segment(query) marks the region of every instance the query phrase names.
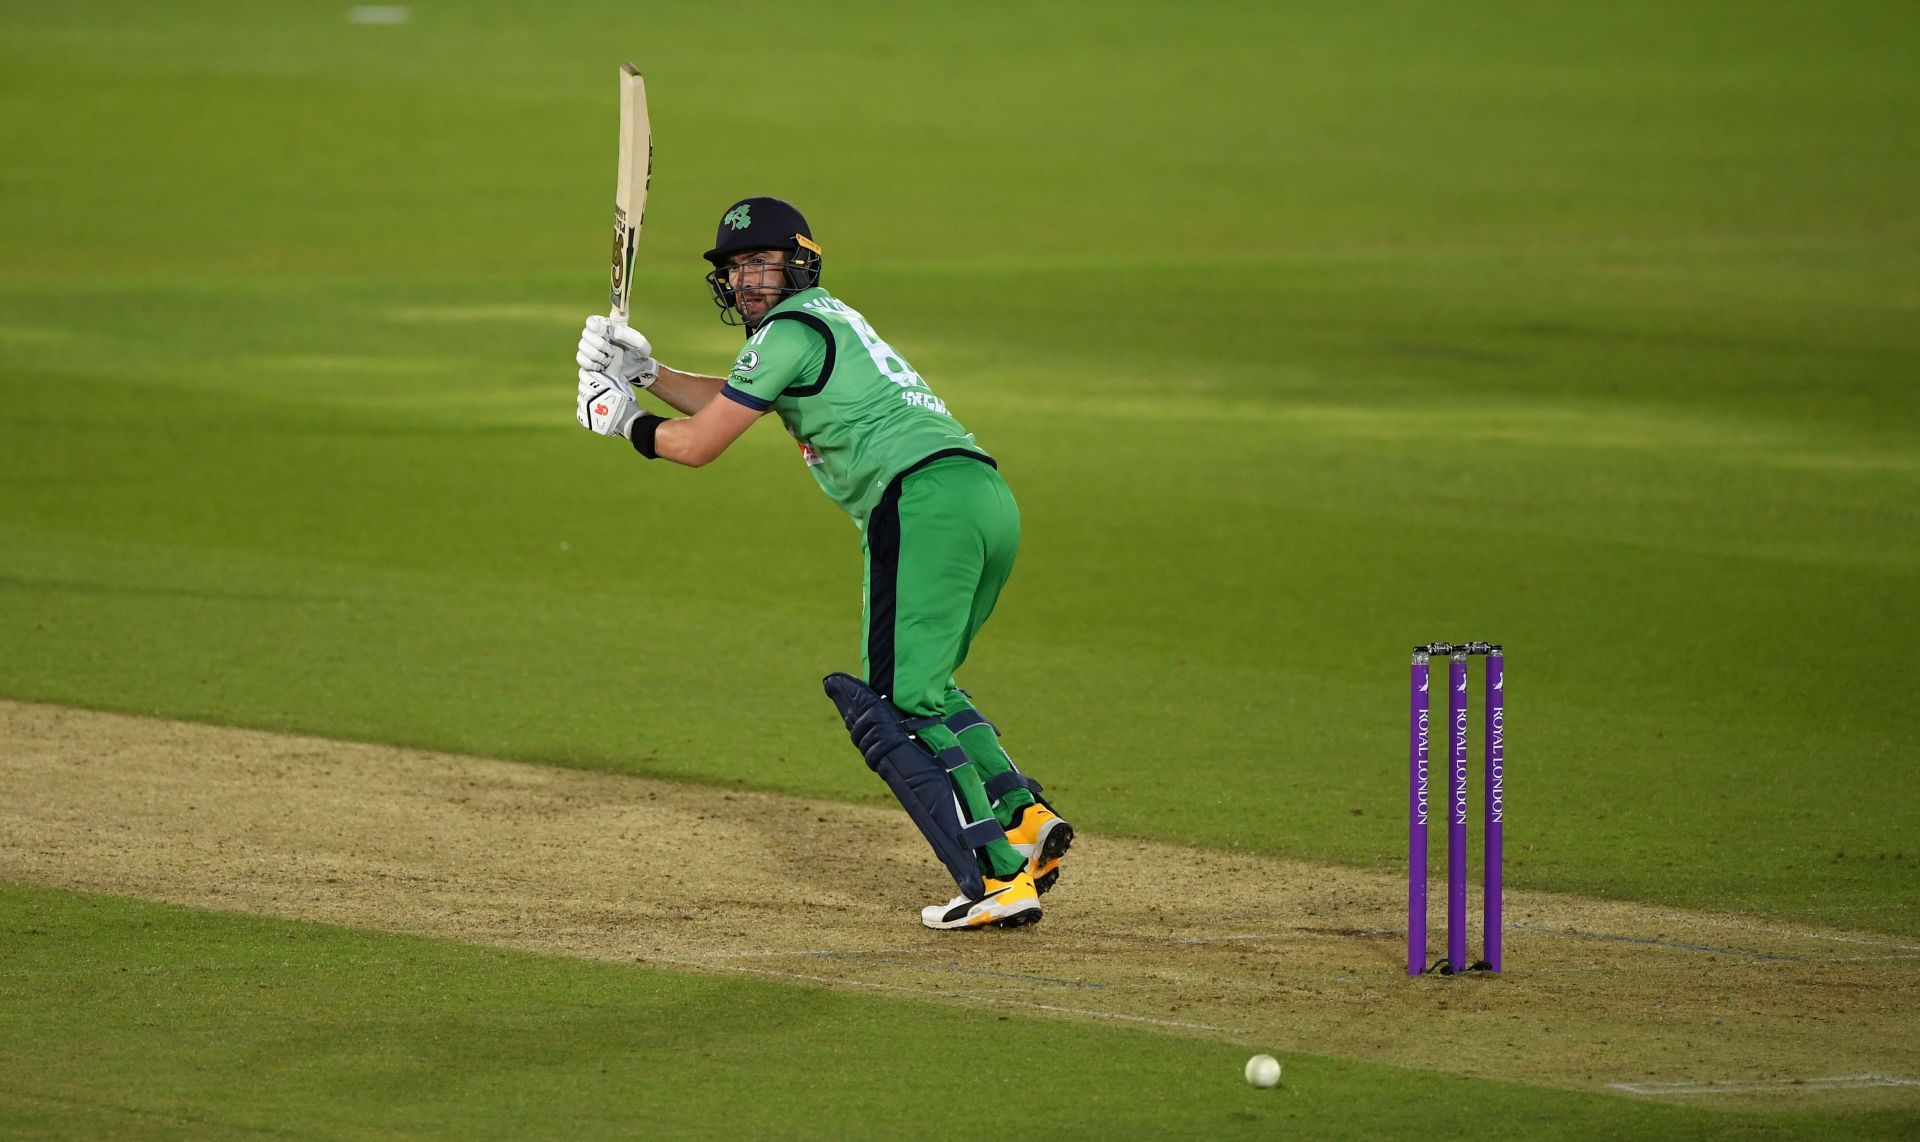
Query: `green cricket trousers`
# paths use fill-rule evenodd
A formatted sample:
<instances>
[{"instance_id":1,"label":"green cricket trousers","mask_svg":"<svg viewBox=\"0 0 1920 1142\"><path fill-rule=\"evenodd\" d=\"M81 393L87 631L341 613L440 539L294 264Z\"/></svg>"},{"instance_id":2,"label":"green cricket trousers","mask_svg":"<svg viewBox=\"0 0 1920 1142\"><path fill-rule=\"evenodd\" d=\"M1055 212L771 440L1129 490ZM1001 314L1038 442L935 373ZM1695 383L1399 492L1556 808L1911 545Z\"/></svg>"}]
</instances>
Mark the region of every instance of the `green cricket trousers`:
<instances>
[{"instance_id":1,"label":"green cricket trousers","mask_svg":"<svg viewBox=\"0 0 1920 1142\"><path fill-rule=\"evenodd\" d=\"M1010 489L991 463L972 453L941 456L909 470L891 484L869 516L864 530L865 602L863 621L863 669L866 683L910 718L940 717L949 721L974 708L954 678L1013 570L1020 539L1020 516ZM927 726L916 735L935 753L959 745L970 760L950 775L972 821L995 815L1005 827L1019 808L1033 803L1032 794L1016 787L997 803L990 803L983 783L1012 768L993 727L981 719L956 733L943 722ZM983 873L997 877L1010 876L1026 863L1005 840L995 840L984 849Z\"/></svg>"}]
</instances>

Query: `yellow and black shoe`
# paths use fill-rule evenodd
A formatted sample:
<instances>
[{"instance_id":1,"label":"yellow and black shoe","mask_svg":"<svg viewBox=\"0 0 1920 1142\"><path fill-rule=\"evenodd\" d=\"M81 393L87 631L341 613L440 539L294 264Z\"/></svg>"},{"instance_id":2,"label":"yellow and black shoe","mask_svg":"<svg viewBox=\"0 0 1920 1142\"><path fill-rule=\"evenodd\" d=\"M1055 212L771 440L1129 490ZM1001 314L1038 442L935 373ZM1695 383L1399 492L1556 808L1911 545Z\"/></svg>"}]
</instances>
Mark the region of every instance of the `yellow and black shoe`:
<instances>
[{"instance_id":1,"label":"yellow and black shoe","mask_svg":"<svg viewBox=\"0 0 1920 1142\"><path fill-rule=\"evenodd\" d=\"M1051 889L1059 878L1062 858L1070 846L1074 836L1072 827L1043 804L1036 802L1017 811L1014 821L1005 831L1008 842L1028 861L1027 872L1032 878L1037 893L1045 893Z\"/></svg>"},{"instance_id":2,"label":"yellow and black shoe","mask_svg":"<svg viewBox=\"0 0 1920 1142\"><path fill-rule=\"evenodd\" d=\"M1017 927L1037 922L1042 914L1034 883L1026 871L1022 870L1010 878L1003 879L988 877L984 880L985 891L979 898L958 896L945 905L931 905L923 908L921 915L923 926L940 930L958 930L988 927Z\"/></svg>"}]
</instances>

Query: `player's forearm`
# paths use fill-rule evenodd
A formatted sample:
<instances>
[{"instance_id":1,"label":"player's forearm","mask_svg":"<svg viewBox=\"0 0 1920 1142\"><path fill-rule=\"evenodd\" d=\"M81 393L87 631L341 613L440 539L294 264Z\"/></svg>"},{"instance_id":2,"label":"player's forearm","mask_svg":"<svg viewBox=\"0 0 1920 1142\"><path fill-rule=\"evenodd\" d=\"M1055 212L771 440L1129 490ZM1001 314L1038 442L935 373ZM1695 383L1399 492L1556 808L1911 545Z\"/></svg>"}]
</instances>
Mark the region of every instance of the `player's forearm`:
<instances>
[{"instance_id":1,"label":"player's forearm","mask_svg":"<svg viewBox=\"0 0 1920 1142\"><path fill-rule=\"evenodd\" d=\"M653 441L654 453L657 458L692 467L701 467L715 459L727 443L701 431L702 427L692 418L666 420L657 426Z\"/></svg>"},{"instance_id":2,"label":"player's forearm","mask_svg":"<svg viewBox=\"0 0 1920 1142\"><path fill-rule=\"evenodd\" d=\"M660 364L656 380L647 391L677 411L688 414L697 413L711 402L725 385L725 378L680 372Z\"/></svg>"},{"instance_id":3,"label":"player's forearm","mask_svg":"<svg viewBox=\"0 0 1920 1142\"><path fill-rule=\"evenodd\" d=\"M651 459L663 459L691 467L702 467L717 457L760 416L761 412L731 400L709 401L705 410L684 418L666 418L643 413L628 429L628 436L636 451Z\"/></svg>"}]
</instances>

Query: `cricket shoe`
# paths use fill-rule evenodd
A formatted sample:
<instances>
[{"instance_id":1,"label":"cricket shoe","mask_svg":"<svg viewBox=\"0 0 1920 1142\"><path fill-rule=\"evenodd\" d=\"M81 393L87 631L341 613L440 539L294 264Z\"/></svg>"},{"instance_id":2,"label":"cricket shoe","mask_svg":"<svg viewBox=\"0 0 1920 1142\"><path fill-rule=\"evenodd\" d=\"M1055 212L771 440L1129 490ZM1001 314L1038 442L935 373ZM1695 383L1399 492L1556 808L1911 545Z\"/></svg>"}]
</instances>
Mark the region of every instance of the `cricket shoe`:
<instances>
[{"instance_id":1,"label":"cricket shoe","mask_svg":"<svg viewBox=\"0 0 1920 1142\"><path fill-rule=\"evenodd\" d=\"M1005 831L1008 842L1028 860L1027 872L1032 878L1037 893L1045 893L1053 887L1060 874L1061 859L1071 845L1074 835L1072 827L1043 804L1036 802L1018 810L1012 824Z\"/></svg>"},{"instance_id":2,"label":"cricket shoe","mask_svg":"<svg viewBox=\"0 0 1920 1142\"><path fill-rule=\"evenodd\" d=\"M987 927L1017 927L1037 922L1043 916L1033 881L1023 869L1010 878L985 877L983 895L975 899L961 894L945 905L931 905L922 909L921 918L924 926L939 930L972 929Z\"/></svg>"}]
</instances>

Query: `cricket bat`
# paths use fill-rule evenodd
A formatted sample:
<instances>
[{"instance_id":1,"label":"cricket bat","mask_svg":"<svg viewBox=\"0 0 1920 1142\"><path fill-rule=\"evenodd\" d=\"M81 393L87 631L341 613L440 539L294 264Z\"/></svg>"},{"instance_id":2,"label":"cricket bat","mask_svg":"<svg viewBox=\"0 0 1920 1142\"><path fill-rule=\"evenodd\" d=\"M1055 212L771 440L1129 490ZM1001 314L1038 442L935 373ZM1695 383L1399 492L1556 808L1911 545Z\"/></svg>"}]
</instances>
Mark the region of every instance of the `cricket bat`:
<instances>
[{"instance_id":1,"label":"cricket bat","mask_svg":"<svg viewBox=\"0 0 1920 1142\"><path fill-rule=\"evenodd\" d=\"M629 61L620 67L620 128L613 245L611 256L610 318L618 325L625 326L629 318L633 265L650 182L652 143L643 76Z\"/></svg>"}]
</instances>

